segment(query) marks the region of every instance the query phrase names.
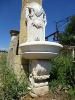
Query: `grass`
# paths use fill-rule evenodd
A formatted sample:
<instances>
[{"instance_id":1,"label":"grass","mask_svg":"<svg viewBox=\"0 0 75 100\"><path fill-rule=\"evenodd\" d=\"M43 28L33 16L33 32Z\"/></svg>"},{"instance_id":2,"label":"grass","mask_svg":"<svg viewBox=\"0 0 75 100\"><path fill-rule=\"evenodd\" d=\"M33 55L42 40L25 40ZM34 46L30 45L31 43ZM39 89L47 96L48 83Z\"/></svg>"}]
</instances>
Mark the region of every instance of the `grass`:
<instances>
[{"instance_id":1,"label":"grass","mask_svg":"<svg viewBox=\"0 0 75 100\"><path fill-rule=\"evenodd\" d=\"M61 85L61 91L63 91L68 94L69 98L69 100L73 100L75 97L75 66L72 62L72 59L70 55L62 54L64 55L59 55L59 56L51 60L52 64L53 64L52 69L50 73L49 86L51 91L52 90L54 93ZM7 54L3 54L1 59L0 60L0 100L19 100L19 99L21 96L26 94L27 92L28 94L27 86L28 88L28 83L26 77L25 80L23 76L23 82L19 83L17 80L15 75L12 70L9 69L9 65L7 65Z\"/></svg>"},{"instance_id":2,"label":"grass","mask_svg":"<svg viewBox=\"0 0 75 100\"><path fill-rule=\"evenodd\" d=\"M72 59L70 55L68 54L62 54L57 57L53 59L52 58L52 62L53 66L52 69L50 73L51 76L49 82L50 80L49 85L50 89L54 92L57 88L58 90L59 85L60 86L62 87L60 89L65 92L65 90L67 94L68 94L71 99L74 97L75 97L75 66L72 62Z\"/></svg>"},{"instance_id":3,"label":"grass","mask_svg":"<svg viewBox=\"0 0 75 100\"><path fill-rule=\"evenodd\" d=\"M26 79L25 77L25 81L23 78L23 82L19 83L17 80L15 75L12 70L10 70L8 65L7 64L7 54L3 54L1 59L0 60L0 83L1 81L0 90L0 100L10 100L14 99L15 100L19 100L20 97L24 94L28 92L28 89L27 91L28 84Z\"/></svg>"}]
</instances>

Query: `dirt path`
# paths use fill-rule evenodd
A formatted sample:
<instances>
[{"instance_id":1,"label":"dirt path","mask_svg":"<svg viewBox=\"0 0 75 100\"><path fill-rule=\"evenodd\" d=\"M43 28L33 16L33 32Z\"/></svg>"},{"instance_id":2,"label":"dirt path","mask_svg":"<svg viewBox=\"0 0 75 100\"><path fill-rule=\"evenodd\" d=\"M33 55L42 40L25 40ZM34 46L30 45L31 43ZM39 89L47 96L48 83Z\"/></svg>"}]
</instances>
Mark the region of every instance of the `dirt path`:
<instances>
[{"instance_id":1,"label":"dirt path","mask_svg":"<svg viewBox=\"0 0 75 100\"><path fill-rule=\"evenodd\" d=\"M49 93L40 97L33 98L28 94L24 97L20 99L23 100L70 100L67 95L63 93L64 94L59 93L61 94L57 94Z\"/></svg>"}]
</instances>

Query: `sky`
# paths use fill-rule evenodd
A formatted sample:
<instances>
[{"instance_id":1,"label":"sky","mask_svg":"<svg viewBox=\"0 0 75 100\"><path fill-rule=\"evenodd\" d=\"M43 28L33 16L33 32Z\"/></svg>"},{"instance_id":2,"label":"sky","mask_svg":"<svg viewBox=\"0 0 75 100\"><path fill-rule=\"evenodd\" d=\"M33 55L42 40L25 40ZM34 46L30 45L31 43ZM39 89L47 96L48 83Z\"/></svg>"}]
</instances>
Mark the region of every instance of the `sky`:
<instances>
[{"instance_id":1,"label":"sky","mask_svg":"<svg viewBox=\"0 0 75 100\"><path fill-rule=\"evenodd\" d=\"M0 0L0 49L7 49L9 48L10 40L10 30L13 30L14 29L19 31L20 29L20 24L21 8L21 0ZM55 28L55 22L58 21L65 19L67 17L75 14L75 0L43 0L43 7L46 13L47 19L46 34L46 36L56 31Z\"/></svg>"}]
</instances>

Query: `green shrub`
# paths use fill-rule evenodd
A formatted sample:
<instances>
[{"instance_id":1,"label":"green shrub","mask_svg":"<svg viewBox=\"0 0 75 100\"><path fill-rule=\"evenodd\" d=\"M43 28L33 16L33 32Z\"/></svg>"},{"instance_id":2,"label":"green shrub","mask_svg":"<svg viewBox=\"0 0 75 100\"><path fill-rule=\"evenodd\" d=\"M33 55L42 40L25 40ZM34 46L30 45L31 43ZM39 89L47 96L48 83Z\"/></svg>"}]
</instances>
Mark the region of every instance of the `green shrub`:
<instances>
[{"instance_id":1,"label":"green shrub","mask_svg":"<svg viewBox=\"0 0 75 100\"><path fill-rule=\"evenodd\" d=\"M19 99L21 95L26 94L24 93L28 92L27 88L28 84L26 79L25 77L25 81L23 78L23 82L19 83L16 78L15 73L14 75L13 71L10 70L8 65L7 64L7 55L4 54L2 57L2 59L0 61L0 78L1 82L0 93L0 100L13 100L11 99L18 100Z\"/></svg>"},{"instance_id":2,"label":"green shrub","mask_svg":"<svg viewBox=\"0 0 75 100\"><path fill-rule=\"evenodd\" d=\"M68 93L70 100L75 100L75 87L73 90L72 86L69 90L68 88Z\"/></svg>"},{"instance_id":3,"label":"green shrub","mask_svg":"<svg viewBox=\"0 0 75 100\"><path fill-rule=\"evenodd\" d=\"M73 90L71 93L71 94L75 93L75 92L72 92L75 91L75 66L72 61L72 59L70 55L71 54L68 54L64 55L66 54L62 54L56 57L57 58L52 59L52 65L53 63L52 69L50 73L50 78L49 82L50 80L49 85L51 90L52 88L53 92L59 85L62 85L63 91L65 87L69 90L66 91L70 91L70 89ZM69 93L70 95L70 92Z\"/></svg>"}]
</instances>

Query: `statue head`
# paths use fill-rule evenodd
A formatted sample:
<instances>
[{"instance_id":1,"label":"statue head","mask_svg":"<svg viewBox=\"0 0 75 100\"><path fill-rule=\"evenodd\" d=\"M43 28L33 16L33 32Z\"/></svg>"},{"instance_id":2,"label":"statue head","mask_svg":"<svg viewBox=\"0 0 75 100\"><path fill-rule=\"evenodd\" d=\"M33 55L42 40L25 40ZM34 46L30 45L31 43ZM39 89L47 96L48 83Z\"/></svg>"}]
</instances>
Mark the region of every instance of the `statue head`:
<instances>
[{"instance_id":1,"label":"statue head","mask_svg":"<svg viewBox=\"0 0 75 100\"><path fill-rule=\"evenodd\" d=\"M37 16L43 12L42 6L39 4L35 2L31 3L30 2L29 8L33 10L34 10L34 11Z\"/></svg>"}]
</instances>

